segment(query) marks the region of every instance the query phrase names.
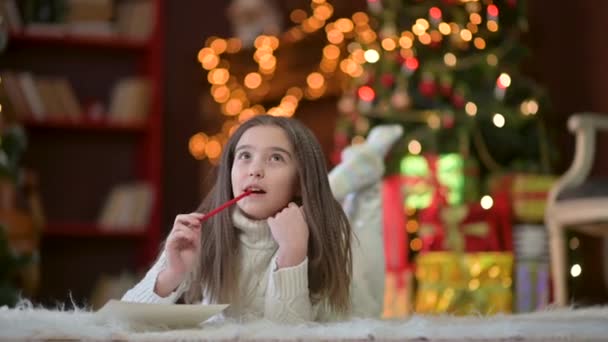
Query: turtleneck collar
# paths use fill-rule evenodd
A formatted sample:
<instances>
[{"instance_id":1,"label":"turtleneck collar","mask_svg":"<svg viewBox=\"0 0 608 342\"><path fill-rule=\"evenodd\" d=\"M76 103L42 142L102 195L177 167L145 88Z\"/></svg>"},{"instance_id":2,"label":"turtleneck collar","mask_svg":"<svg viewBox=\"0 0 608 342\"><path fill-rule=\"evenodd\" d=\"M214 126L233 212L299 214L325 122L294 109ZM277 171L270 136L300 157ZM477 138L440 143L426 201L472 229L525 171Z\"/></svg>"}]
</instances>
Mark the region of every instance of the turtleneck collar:
<instances>
[{"instance_id":1,"label":"turtleneck collar","mask_svg":"<svg viewBox=\"0 0 608 342\"><path fill-rule=\"evenodd\" d=\"M248 218L238 207L232 210L232 220L234 225L241 233L238 238L246 245L251 248L258 248L262 249L267 248L275 248L278 246L272 236L267 220L256 220Z\"/></svg>"}]
</instances>

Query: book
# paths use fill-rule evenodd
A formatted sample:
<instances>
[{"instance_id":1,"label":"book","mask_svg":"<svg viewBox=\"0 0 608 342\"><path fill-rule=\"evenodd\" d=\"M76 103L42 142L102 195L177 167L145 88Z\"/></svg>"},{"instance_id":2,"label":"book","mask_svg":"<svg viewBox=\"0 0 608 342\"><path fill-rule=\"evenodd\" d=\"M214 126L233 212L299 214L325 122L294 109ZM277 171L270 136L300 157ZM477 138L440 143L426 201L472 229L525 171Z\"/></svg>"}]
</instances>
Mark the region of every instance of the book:
<instances>
[{"instance_id":1,"label":"book","mask_svg":"<svg viewBox=\"0 0 608 342\"><path fill-rule=\"evenodd\" d=\"M145 228L149 221L154 203L154 191L150 184L143 182L135 182L133 183L116 185L110 192L104 205L98 220L99 225L105 230L118 230L125 229L140 230Z\"/></svg>"},{"instance_id":2,"label":"book","mask_svg":"<svg viewBox=\"0 0 608 342\"><path fill-rule=\"evenodd\" d=\"M207 305L199 304L157 304L126 302L112 299L95 313L96 318L102 321L119 320L134 325L157 327L179 328L194 327L225 310L230 305L224 304Z\"/></svg>"},{"instance_id":3,"label":"book","mask_svg":"<svg viewBox=\"0 0 608 342\"><path fill-rule=\"evenodd\" d=\"M112 91L109 108L109 115L108 120L117 123L141 123L146 119L150 106L151 92L150 82L143 78L132 77L122 79L115 85Z\"/></svg>"}]
</instances>

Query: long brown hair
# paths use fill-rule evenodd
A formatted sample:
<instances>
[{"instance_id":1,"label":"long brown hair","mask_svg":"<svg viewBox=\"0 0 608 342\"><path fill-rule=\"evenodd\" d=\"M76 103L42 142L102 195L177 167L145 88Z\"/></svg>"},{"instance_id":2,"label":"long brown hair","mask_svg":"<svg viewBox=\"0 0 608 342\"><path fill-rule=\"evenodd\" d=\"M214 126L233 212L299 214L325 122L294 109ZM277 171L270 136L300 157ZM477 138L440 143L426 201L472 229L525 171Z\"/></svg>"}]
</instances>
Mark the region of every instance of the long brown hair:
<instances>
[{"instance_id":1,"label":"long brown hair","mask_svg":"<svg viewBox=\"0 0 608 342\"><path fill-rule=\"evenodd\" d=\"M347 218L340 205L333 196L329 185L324 156L318 141L312 132L297 120L266 115L259 115L243 123L230 138L223 151L217 171L215 184L198 209L202 213L207 212L233 198L231 179L231 173L236 145L245 131L254 126L269 125L282 128L293 146L298 167L300 191L306 220L309 228L308 265L309 289L313 303L325 299L331 310L341 314L350 310L350 286L352 270L351 243L351 228ZM191 276L191 285L186 294L185 300L189 303L199 302L204 294L212 302L230 303L237 296L238 282L239 242L237 232L234 228L229 210L224 210L205 222L201 234L201 250L199 263Z\"/></svg>"}]
</instances>

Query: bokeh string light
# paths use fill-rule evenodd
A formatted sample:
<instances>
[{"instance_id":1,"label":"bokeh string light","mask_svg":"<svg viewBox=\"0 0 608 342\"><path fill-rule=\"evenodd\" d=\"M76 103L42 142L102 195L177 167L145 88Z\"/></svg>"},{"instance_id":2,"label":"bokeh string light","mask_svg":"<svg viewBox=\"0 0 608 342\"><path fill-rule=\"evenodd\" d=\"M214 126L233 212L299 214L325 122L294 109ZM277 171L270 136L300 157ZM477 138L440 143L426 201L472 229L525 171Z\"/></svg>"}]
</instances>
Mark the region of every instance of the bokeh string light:
<instances>
[{"instance_id":1,"label":"bokeh string light","mask_svg":"<svg viewBox=\"0 0 608 342\"><path fill-rule=\"evenodd\" d=\"M288 117L293 116L302 99L314 100L322 97L327 92L328 80L340 73L354 79L362 77L366 63L376 63L389 54L398 54L402 59L401 70L406 75L411 75L420 68L420 59L417 55L416 44L427 45L450 43L462 49L476 48L487 53L460 57L451 52L444 54L443 65L435 65L436 68L455 69L466 69L484 59L489 66L496 67L509 47L502 46L489 50L487 45L488 33L496 33L499 29L499 8L492 4L484 7L476 0L461 1L468 11L468 22L463 25L448 21L439 7L432 7L425 16L416 19L410 28L398 33L395 28L380 28L378 32L372 28L369 15L364 12L355 12L352 16L331 20L335 8L325 0L311 0L310 10L294 9L289 16L294 25L279 36L259 35L255 41L252 51L257 70L238 77L232 71L226 55L240 53L244 48L238 38L209 38L198 54L198 60L206 71L212 98L219 106L225 121L220 132L204 133L207 139L193 138L196 144L190 144L190 153L197 159L209 158L212 163L218 160L207 153L206 145L211 143L213 156L217 155L217 143L221 147L228 137L243 121L262 113ZM321 56L317 70L313 70L281 96L276 106L268 107L262 105L264 99L269 93L278 63L276 52L280 46L300 41L309 35L319 31L324 32L325 44L320 52ZM356 93L360 102L367 103L363 108L371 108L376 95L371 87L360 86ZM502 98L512 82L508 73L501 73L496 82L495 97ZM538 102L531 97L521 104L520 108L522 116L535 115L538 111ZM476 103L464 100L461 106L469 117L477 116L479 110ZM383 10L382 0L368 0L369 9ZM439 127L438 121L431 118L427 121L430 127ZM503 122L499 118L497 128ZM409 99L400 99L406 104ZM361 141L361 137L357 137L356 141Z\"/></svg>"}]
</instances>

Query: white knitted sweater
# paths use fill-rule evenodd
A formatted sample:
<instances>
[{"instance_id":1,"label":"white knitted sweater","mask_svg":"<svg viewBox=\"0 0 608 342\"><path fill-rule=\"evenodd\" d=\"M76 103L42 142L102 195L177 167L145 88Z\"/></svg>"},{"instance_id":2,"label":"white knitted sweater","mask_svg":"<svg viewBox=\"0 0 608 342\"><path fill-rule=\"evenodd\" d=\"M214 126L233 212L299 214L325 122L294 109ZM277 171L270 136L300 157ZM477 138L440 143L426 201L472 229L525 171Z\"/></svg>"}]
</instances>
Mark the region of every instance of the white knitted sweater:
<instances>
[{"instance_id":1,"label":"white knitted sweater","mask_svg":"<svg viewBox=\"0 0 608 342\"><path fill-rule=\"evenodd\" d=\"M272 237L270 230L266 220L254 221L247 218L238 210L234 210L232 215L234 226L241 231L239 235L240 247L239 293L242 295L224 311L223 316L243 320L266 318L272 321L286 323L295 323L309 321L326 321L335 318L327 309L323 302L312 306L309 294L308 281L308 259L296 266L276 270L276 253L278 246ZM166 297L160 297L154 291L155 283L159 273L166 265L166 257L163 253L141 281L123 296L122 301L150 303L175 303L190 285L188 281L184 281L173 293ZM212 304L207 299L203 299L203 304Z\"/></svg>"}]
</instances>

